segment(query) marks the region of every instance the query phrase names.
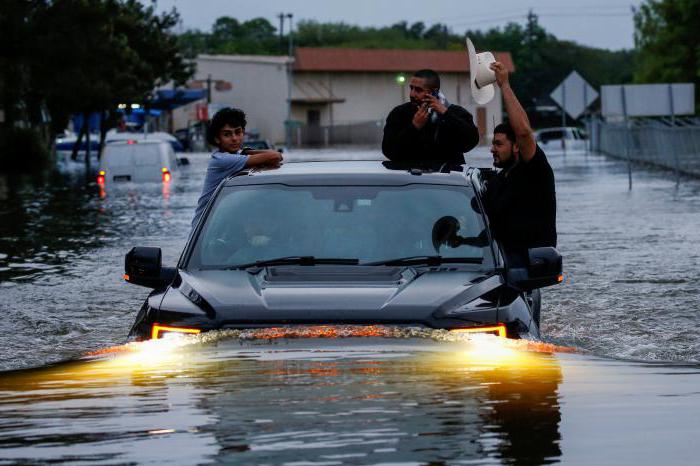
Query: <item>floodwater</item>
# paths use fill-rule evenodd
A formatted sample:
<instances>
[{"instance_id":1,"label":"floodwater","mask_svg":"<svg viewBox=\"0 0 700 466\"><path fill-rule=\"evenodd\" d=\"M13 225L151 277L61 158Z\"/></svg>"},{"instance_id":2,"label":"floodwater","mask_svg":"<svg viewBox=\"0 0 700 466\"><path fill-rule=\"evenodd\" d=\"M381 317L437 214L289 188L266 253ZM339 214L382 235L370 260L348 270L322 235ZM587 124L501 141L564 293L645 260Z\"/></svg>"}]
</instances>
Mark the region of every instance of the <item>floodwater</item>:
<instances>
[{"instance_id":1,"label":"floodwater","mask_svg":"<svg viewBox=\"0 0 700 466\"><path fill-rule=\"evenodd\" d=\"M186 344L138 345L76 362L45 365L121 344L148 290L122 282L123 256L133 245L162 247L165 264L174 264L183 246L203 178L206 156L189 156L192 163L169 185L124 185L102 192L81 175L42 174L31 178L0 176L0 369L44 368L0 373L0 464L70 463L74 464L201 463L282 464L589 464L690 464L696 459L692 440L697 437L700 412L700 336L695 331L699 306L700 180L683 179L678 187L669 173L635 168L633 190L628 191L626 164L589 153L548 154L557 179L559 248L564 256L566 282L543 292L542 334L550 346L514 349L492 341L446 341L437 334L422 337L258 340L229 334L195 338ZM375 158L376 150L297 151L288 158ZM483 149L471 157L474 166L490 165Z\"/></svg>"}]
</instances>

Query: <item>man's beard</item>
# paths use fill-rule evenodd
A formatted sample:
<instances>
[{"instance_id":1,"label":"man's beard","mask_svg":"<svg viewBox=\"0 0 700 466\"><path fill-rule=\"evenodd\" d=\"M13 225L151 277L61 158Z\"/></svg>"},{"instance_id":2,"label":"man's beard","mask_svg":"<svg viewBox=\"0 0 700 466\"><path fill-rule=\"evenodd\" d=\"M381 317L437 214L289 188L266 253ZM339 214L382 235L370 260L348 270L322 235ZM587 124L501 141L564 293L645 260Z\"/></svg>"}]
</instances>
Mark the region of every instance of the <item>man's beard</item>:
<instances>
[{"instance_id":1,"label":"man's beard","mask_svg":"<svg viewBox=\"0 0 700 466\"><path fill-rule=\"evenodd\" d=\"M516 162L515 155L511 153L511 156L505 161L499 158L497 163L494 159L493 165L495 168L507 170L511 168L515 163Z\"/></svg>"}]
</instances>

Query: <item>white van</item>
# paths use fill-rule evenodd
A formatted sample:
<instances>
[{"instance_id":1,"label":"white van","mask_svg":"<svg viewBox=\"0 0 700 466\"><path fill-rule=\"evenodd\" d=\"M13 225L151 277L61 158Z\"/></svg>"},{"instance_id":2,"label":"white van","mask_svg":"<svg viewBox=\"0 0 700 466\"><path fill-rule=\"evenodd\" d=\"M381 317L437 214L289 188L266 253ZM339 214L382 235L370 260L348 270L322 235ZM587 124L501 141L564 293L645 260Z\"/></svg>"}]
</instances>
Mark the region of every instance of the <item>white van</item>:
<instances>
[{"instance_id":1,"label":"white van","mask_svg":"<svg viewBox=\"0 0 700 466\"><path fill-rule=\"evenodd\" d=\"M116 182L169 182L176 174L178 170L178 165L176 157L171 145L167 141L153 140L127 140L109 143L105 146L100 163L97 182L100 184Z\"/></svg>"}]
</instances>

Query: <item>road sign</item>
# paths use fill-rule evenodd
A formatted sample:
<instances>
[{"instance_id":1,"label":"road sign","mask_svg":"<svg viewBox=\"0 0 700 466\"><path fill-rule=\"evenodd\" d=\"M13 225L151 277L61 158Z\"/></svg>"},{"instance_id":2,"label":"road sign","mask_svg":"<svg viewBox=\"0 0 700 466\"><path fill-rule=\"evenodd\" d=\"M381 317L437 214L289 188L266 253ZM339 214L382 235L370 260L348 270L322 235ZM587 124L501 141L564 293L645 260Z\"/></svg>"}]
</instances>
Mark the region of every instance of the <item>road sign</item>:
<instances>
[{"instance_id":1,"label":"road sign","mask_svg":"<svg viewBox=\"0 0 700 466\"><path fill-rule=\"evenodd\" d=\"M617 85L606 85L601 87L602 97L602 116L626 116L631 117L691 115L695 114L695 87L693 83L666 83L661 84Z\"/></svg>"},{"instance_id":2,"label":"road sign","mask_svg":"<svg viewBox=\"0 0 700 466\"><path fill-rule=\"evenodd\" d=\"M574 119L578 119L585 111L598 97L598 92L579 75L576 71L572 71L568 77L550 94L551 98Z\"/></svg>"}]
</instances>

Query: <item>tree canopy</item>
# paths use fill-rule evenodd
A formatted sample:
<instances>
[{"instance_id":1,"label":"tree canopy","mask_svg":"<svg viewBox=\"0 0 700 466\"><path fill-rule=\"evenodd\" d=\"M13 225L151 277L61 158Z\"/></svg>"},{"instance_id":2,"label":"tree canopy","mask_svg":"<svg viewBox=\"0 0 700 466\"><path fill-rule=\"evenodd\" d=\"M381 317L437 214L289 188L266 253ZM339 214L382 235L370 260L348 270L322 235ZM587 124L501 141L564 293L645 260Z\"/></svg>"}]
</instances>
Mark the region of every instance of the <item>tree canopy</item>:
<instances>
[{"instance_id":1,"label":"tree canopy","mask_svg":"<svg viewBox=\"0 0 700 466\"><path fill-rule=\"evenodd\" d=\"M180 50L180 44L172 30L179 20L176 10L157 15L152 7L147 7L137 0L41 0L27 1L11 0L4 3L0 16L0 103L5 113L4 129L9 131L19 120L38 125L43 119L44 110L48 110L53 131L59 131L65 128L71 114L113 111L119 102L145 102L155 87L170 81L183 82L191 75L191 70Z\"/></svg>"},{"instance_id":2,"label":"tree canopy","mask_svg":"<svg viewBox=\"0 0 700 466\"><path fill-rule=\"evenodd\" d=\"M465 50L464 39L470 36L480 50L509 51L512 55L518 72L512 83L524 103L547 95L575 68L592 84L629 82L633 76L634 56L633 51L611 51L583 46L572 42L559 40L540 26L536 15L530 14L525 25L510 23L505 26L484 31L467 31L460 34L439 23L428 27L422 21L411 24L404 21L385 27L363 27L341 23L327 23L305 20L299 22L294 33L294 42L297 46L310 47L334 47L355 48ZM210 32L188 31L179 37L184 50L192 57L200 53L229 54L287 54L287 36L280 39L271 23L262 17L240 23L235 18L223 17L216 20Z\"/></svg>"},{"instance_id":3,"label":"tree canopy","mask_svg":"<svg viewBox=\"0 0 700 466\"><path fill-rule=\"evenodd\" d=\"M700 0L646 0L635 13L635 44L639 51L634 76L636 82L643 83L676 82L693 82L696 86L696 107L700 101L700 96L697 90L700 83L700 41L697 36L700 28Z\"/></svg>"}]
</instances>

